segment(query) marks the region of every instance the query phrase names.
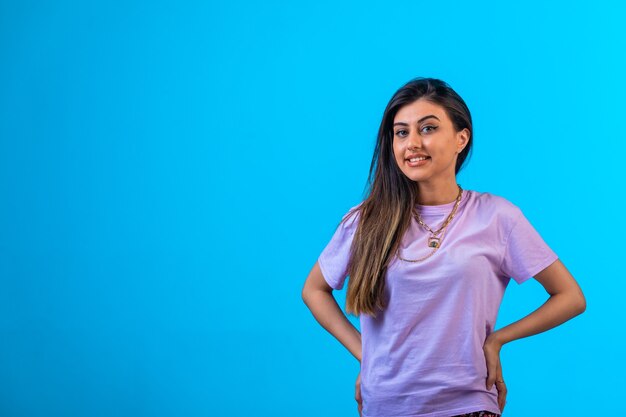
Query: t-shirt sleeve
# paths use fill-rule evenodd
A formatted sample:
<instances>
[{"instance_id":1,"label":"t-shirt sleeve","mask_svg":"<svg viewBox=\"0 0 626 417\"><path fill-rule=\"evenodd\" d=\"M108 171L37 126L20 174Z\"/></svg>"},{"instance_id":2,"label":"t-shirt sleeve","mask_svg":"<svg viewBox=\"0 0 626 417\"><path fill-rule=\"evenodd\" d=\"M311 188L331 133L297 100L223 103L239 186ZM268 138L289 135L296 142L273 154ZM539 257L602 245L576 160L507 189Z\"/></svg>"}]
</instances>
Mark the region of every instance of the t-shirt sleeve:
<instances>
[{"instance_id":1,"label":"t-shirt sleeve","mask_svg":"<svg viewBox=\"0 0 626 417\"><path fill-rule=\"evenodd\" d=\"M519 284L523 283L537 274L558 259L557 255L547 244L518 207L516 210L517 216L506 242L503 258L501 264L501 271L506 275L512 278Z\"/></svg>"},{"instance_id":2,"label":"t-shirt sleeve","mask_svg":"<svg viewBox=\"0 0 626 417\"><path fill-rule=\"evenodd\" d=\"M348 217L349 212L342 217L342 221L335 231L329 242L318 257L318 263L324 278L331 287L337 290L341 290L343 286L348 273L348 266L352 241L358 225L359 211Z\"/></svg>"}]
</instances>

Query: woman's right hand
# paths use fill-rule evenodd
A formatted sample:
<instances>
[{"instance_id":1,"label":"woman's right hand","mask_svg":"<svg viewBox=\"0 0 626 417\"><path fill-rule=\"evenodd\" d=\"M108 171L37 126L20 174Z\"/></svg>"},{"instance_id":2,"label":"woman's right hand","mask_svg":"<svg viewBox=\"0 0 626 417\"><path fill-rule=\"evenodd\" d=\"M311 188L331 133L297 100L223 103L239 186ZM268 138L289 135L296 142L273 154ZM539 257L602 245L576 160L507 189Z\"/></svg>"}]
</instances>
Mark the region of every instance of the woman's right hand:
<instances>
[{"instance_id":1,"label":"woman's right hand","mask_svg":"<svg viewBox=\"0 0 626 417\"><path fill-rule=\"evenodd\" d=\"M355 400L356 400L358 404L358 408L359 416L361 417L362 407L361 387L360 372L359 373L356 382L356 387Z\"/></svg>"}]
</instances>

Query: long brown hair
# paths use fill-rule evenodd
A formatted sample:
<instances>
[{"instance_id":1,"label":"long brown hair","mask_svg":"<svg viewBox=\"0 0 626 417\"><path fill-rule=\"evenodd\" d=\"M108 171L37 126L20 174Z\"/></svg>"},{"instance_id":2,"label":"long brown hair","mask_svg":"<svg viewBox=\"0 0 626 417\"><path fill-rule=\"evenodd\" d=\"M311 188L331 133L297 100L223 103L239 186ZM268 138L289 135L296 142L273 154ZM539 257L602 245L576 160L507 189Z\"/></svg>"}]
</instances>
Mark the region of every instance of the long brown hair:
<instances>
[{"instance_id":1,"label":"long brown hair","mask_svg":"<svg viewBox=\"0 0 626 417\"><path fill-rule=\"evenodd\" d=\"M465 128L469 129L470 135L468 143L458 155L455 168L455 174L459 172L471 149L473 134L470 111L461 97L444 81L433 78L416 77L397 90L385 108L379 129L372 161L369 169L367 198L344 217L342 221L347 221L353 215L358 215L358 224L352 243L348 268L349 281L346 297L346 312L356 315L369 314L376 318L377 310L387 308L383 297L386 271L398 248L404 233L410 224L413 206L417 203L418 189L415 182L404 175L397 165L393 152L393 120L400 108L419 99L425 99L443 107L457 132Z\"/></svg>"}]
</instances>

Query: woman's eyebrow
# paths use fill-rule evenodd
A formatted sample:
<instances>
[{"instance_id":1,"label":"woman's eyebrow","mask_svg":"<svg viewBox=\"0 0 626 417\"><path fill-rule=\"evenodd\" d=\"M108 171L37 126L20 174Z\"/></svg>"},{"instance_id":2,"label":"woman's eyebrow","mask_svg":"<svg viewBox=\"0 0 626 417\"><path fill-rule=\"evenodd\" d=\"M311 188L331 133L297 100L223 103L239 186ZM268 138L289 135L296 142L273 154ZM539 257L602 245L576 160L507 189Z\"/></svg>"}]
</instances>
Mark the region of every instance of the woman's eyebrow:
<instances>
[{"instance_id":1,"label":"woman's eyebrow","mask_svg":"<svg viewBox=\"0 0 626 417\"><path fill-rule=\"evenodd\" d=\"M424 117L423 117L416 122L419 123L429 118L434 118L440 121L440 119L436 117L437 116L431 114ZM408 126L408 123L404 122L395 122L393 126L399 125Z\"/></svg>"}]
</instances>

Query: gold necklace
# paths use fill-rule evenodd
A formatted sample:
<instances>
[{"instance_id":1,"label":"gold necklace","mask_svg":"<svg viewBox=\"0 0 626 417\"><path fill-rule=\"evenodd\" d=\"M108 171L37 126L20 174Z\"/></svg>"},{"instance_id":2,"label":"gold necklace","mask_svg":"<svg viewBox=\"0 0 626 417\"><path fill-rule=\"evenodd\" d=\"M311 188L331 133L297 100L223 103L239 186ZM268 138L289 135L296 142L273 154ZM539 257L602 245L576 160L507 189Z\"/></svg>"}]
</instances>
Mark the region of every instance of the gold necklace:
<instances>
[{"instance_id":1,"label":"gold necklace","mask_svg":"<svg viewBox=\"0 0 626 417\"><path fill-rule=\"evenodd\" d=\"M461 200L463 190L458 183L459 193L456 199L454 207L441 227L437 231L433 231L430 227L423 222L417 210L414 211L415 216L418 223L427 229L432 234L428 239L427 246L433 248L432 252L426 256L416 260L411 260L403 258L398 254L399 259L409 262L417 262L425 260L434 254L441 245L447 227L455 215ZM441 233L441 238L436 236Z\"/></svg>"}]
</instances>

